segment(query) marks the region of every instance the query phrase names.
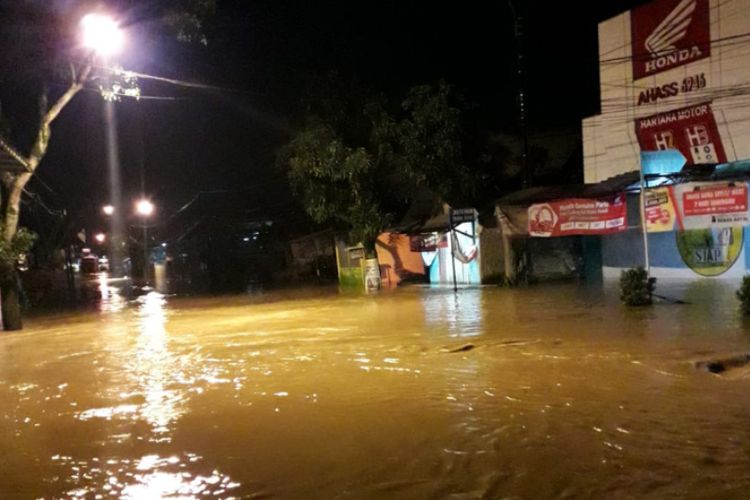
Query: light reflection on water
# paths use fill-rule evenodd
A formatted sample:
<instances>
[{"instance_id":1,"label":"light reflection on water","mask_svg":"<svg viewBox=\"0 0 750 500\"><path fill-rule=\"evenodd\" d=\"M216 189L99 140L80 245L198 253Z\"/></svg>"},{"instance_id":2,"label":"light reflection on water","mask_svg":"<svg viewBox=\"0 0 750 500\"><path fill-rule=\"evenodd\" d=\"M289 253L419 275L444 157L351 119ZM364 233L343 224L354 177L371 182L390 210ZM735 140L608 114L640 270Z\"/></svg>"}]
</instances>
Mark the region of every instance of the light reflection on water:
<instances>
[{"instance_id":1,"label":"light reflection on water","mask_svg":"<svg viewBox=\"0 0 750 500\"><path fill-rule=\"evenodd\" d=\"M229 477L215 470L204 475L191 472L190 468L202 460L192 453L181 456L174 455L166 457L155 455L147 455L136 460L111 458L106 460L94 459L90 461L75 460L68 456L52 456L53 461L71 470L69 481L81 485L67 491L66 496L74 498L98 498L105 496L136 500L145 500L167 498L191 499L208 496L232 498L231 492L241 485L232 481Z\"/></svg>"},{"instance_id":2,"label":"light reflection on water","mask_svg":"<svg viewBox=\"0 0 750 500\"><path fill-rule=\"evenodd\" d=\"M11 451L0 455L0 497L75 497L172 498L269 496L283 498L404 498L695 497L716 496L743 498L749 487L750 406L746 397L748 378L723 378L695 371L689 363L697 357L750 349L750 340L723 292L711 289L711 303L700 304L698 288L685 288L693 304L630 311L609 300L609 290L588 293L572 286L522 289L407 290L366 298L330 296L256 303L240 298L177 300L153 292L95 314L33 320L24 334L0 337L0 449Z\"/></svg>"},{"instance_id":3,"label":"light reflection on water","mask_svg":"<svg viewBox=\"0 0 750 500\"><path fill-rule=\"evenodd\" d=\"M98 276L97 280L100 297L99 306L100 310L104 313L116 313L122 310L127 304L120 292L120 288L117 287L110 284L111 282L110 276L106 272L102 272ZM121 283L125 283L125 280L117 280Z\"/></svg>"},{"instance_id":4,"label":"light reflection on water","mask_svg":"<svg viewBox=\"0 0 750 500\"><path fill-rule=\"evenodd\" d=\"M166 297L156 292L150 292L135 299L133 328L126 331L137 335L131 350L120 353L127 384L107 391L125 403L108 407L89 408L75 413L80 421L97 420L129 422L132 430L111 435L109 443L124 444L136 439L164 445L171 443L175 422L184 414L191 393L200 394L204 389L195 382L221 383L226 381L216 376L217 370L205 369L199 357L176 356L170 348L170 335L167 328L168 317ZM68 480L77 485L94 482L94 487L76 487L67 492L68 497L87 498L96 493L103 493L129 499L194 498L207 495L229 498L228 493L240 485L215 469L209 474L197 474L188 470L194 464L203 460L199 455L189 453L182 457L175 455L164 457L155 454L143 456L140 460L111 458L92 468L87 461L77 461L57 455L52 458L60 465L69 465L72 472ZM106 277L100 282L103 313L118 313L126 304L116 288L107 286ZM137 426L142 420L150 428L145 434L137 432ZM114 329L115 334L122 334L122 329ZM135 400L141 404L126 403Z\"/></svg>"},{"instance_id":5,"label":"light reflection on water","mask_svg":"<svg viewBox=\"0 0 750 500\"><path fill-rule=\"evenodd\" d=\"M175 383L181 372L180 363L169 350L166 326L165 299L160 293L151 292L138 298L140 323L139 333L136 343L135 354L127 369L137 382L137 390L146 398L139 414L151 425L154 436L152 439L169 441L170 424L184 412L185 396L185 388Z\"/></svg>"},{"instance_id":6,"label":"light reflection on water","mask_svg":"<svg viewBox=\"0 0 750 500\"><path fill-rule=\"evenodd\" d=\"M422 299L425 321L429 329L447 330L449 337L472 337L481 335L483 326L482 290L478 288L464 288L455 293L451 290L443 289L436 290L436 293L425 294Z\"/></svg>"}]
</instances>

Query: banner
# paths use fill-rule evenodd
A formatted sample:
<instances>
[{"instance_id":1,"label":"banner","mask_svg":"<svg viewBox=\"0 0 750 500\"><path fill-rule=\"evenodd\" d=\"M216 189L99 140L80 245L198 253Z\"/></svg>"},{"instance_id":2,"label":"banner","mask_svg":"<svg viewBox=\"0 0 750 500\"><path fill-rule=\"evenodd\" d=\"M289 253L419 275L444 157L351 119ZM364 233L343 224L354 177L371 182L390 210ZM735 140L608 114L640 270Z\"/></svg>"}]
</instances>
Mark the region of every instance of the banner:
<instances>
[{"instance_id":1,"label":"banner","mask_svg":"<svg viewBox=\"0 0 750 500\"><path fill-rule=\"evenodd\" d=\"M648 232L679 231L683 230L719 228L744 226L750 224L750 215L748 211L748 185L744 182L711 182L709 183L689 183L646 190L645 198L646 227Z\"/></svg>"},{"instance_id":2,"label":"banner","mask_svg":"<svg viewBox=\"0 0 750 500\"><path fill-rule=\"evenodd\" d=\"M725 163L727 159L710 102L706 102L687 107L636 119L635 124L636 135L642 151L655 151L669 149L677 149L685 156L688 164L710 164Z\"/></svg>"},{"instance_id":3,"label":"banner","mask_svg":"<svg viewBox=\"0 0 750 500\"><path fill-rule=\"evenodd\" d=\"M663 232L681 229L682 227L681 215L676 206L674 199L673 186L645 190L645 215L647 232Z\"/></svg>"},{"instance_id":4,"label":"banner","mask_svg":"<svg viewBox=\"0 0 750 500\"><path fill-rule=\"evenodd\" d=\"M742 182L724 183L691 183L674 186L681 203L683 225L684 229L700 229L716 227L731 227L748 225L750 218L748 212L748 192L747 183Z\"/></svg>"},{"instance_id":5,"label":"banner","mask_svg":"<svg viewBox=\"0 0 750 500\"><path fill-rule=\"evenodd\" d=\"M624 194L604 198L592 199L568 199L552 201L546 203L531 205L528 210L528 232L531 237L554 237L574 235L583 235L606 234L626 230L626 203Z\"/></svg>"}]
</instances>

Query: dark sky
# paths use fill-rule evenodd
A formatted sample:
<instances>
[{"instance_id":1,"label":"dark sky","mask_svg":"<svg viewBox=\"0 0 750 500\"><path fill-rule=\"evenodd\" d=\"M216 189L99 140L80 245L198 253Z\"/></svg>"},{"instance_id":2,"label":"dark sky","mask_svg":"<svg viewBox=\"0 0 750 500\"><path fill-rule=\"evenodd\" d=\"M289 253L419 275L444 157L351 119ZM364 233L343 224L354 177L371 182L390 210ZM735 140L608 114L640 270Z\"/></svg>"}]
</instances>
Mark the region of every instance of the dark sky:
<instances>
[{"instance_id":1,"label":"dark sky","mask_svg":"<svg viewBox=\"0 0 750 500\"><path fill-rule=\"evenodd\" d=\"M512 132L515 121L515 52L512 17L506 1L445 2L370 0L346 1L220 0L218 14L207 23L208 46L178 45L162 33L154 34L153 24L141 18L129 28L130 41L122 65L150 74L218 86L227 90L199 89L142 81L143 94L170 99L117 103L118 124L127 199L139 192L143 171L146 190L168 214L201 190L253 189L262 202L288 206L288 195L283 176L274 166L274 151L288 139L290 118L299 110L300 99L311 78L333 70L346 78L353 76L397 100L411 85L434 82L441 78L455 85L478 110L477 116L490 128ZM524 14L530 128L579 127L581 118L598 111L597 22L639 3L619 0L592 6L579 3L530 1L523 4L517 0L518 10ZM72 103L55 125L49 154L40 168L40 177L53 191L35 182L31 188L55 204L71 207L95 207L106 201L107 180L102 102L95 92L87 92Z\"/></svg>"}]
</instances>

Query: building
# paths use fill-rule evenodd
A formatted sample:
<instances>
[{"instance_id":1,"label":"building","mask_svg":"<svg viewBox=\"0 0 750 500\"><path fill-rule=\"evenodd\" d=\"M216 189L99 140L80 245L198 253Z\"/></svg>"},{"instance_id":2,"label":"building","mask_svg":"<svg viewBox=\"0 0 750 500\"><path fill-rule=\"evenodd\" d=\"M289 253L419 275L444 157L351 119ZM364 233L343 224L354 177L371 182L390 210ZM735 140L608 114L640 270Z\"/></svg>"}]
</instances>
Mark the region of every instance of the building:
<instances>
[{"instance_id":1,"label":"building","mask_svg":"<svg viewBox=\"0 0 750 500\"><path fill-rule=\"evenodd\" d=\"M634 194L626 196L626 221L616 232L600 236L602 269L605 276L617 276L622 268L645 264L645 242L652 275L661 278L686 278L717 277L735 279L750 270L750 254L744 244L745 230L748 226L747 165L744 160L750 159L750 0L655 0L599 24L599 54L601 114L583 120L584 179L587 184L600 183L615 176L642 169L642 152L677 150L685 157L685 167L657 168L647 181L645 201L638 196L640 184L631 187ZM644 242L640 204L644 202L648 239Z\"/></svg>"}]
</instances>

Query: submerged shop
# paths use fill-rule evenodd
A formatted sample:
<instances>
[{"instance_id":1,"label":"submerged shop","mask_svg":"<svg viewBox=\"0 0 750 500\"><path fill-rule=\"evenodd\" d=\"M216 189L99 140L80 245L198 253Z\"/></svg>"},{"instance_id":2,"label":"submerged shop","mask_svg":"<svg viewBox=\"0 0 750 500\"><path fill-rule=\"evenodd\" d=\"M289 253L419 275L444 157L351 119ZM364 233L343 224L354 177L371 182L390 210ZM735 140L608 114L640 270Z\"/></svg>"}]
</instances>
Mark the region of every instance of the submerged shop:
<instances>
[{"instance_id":1,"label":"submerged shop","mask_svg":"<svg viewBox=\"0 0 750 500\"><path fill-rule=\"evenodd\" d=\"M616 234L627 230L628 202L625 189L636 181L639 176L628 174L597 184L556 187L538 187L511 194L497 201L495 211L502 233L505 261L504 275L511 281L544 280L578 277L595 277L601 275L601 244L599 238L603 235Z\"/></svg>"},{"instance_id":2,"label":"submerged shop","mask_svg":"<svg viewBox=\"0 0 750 500\"><path fill-rule=\"evenodd\" d=\"M616 194L593 196L594 186L588 187L589 197L564 198L513 206L500 203L496 209L506 237L525 239L526 270L534 278L545 279L553 260L560 276L564 276L566 262L570 263L568 276L618 278L622 270L648 264L652 276L662 279L684 279L711 278L738 279L750 270L750 253L745 250L745 230L750 224L748 183L738 178L718 179L714 174L702 180L665 185L645 189L645 199L641 200L639 183L631 183ZM637 172L619 177L624 180L637 178ZM644 236L642 220L645 220L646 231Z\"/></svg>"},{"instance_id":3,"label":"submerged shop","mask_svg":"<svg viewBox=\"0 0 750 500\"><path fill-rule=\"evenodd\" d=\"M705 277L731 279L738 279L750 269L750 256L745 249L745 229L750 221L748 210L748 183L741 180L720 180L714 181L690 182L645 189L645 221L647 233L648 260L652 276L659 278L673 278L688 279ZM640 199L636 194L630 196L633 207L628 212L628 229L622 233L601 239L602 270L606 277L617 277L622 269L645 264L645 247L639 209Z\"/></svg>"}]
</instances>

